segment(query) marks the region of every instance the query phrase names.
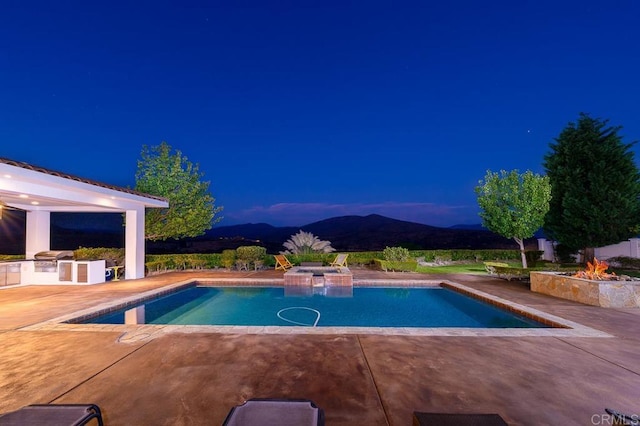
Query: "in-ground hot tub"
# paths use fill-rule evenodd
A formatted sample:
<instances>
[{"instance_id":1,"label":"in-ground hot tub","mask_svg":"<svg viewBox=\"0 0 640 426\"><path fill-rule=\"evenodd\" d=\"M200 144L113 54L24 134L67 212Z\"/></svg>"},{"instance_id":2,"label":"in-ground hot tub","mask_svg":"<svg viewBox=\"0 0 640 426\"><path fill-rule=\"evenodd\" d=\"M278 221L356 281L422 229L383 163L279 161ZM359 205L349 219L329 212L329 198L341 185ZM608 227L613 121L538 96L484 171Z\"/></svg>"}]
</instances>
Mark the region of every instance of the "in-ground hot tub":
<instances>
[{"instance_id":1,"label":"in-ground hot tub","mask_svg":"<svg viewBox=\"0 0 640 426\"><path fill-rule=\"evenodd\" d=\"M347 267L315 266L297 266L288 270L284 275L284 284L285 288L289 286L353 286L353 277L351 272Z\"/></svg>"}]
</instances>

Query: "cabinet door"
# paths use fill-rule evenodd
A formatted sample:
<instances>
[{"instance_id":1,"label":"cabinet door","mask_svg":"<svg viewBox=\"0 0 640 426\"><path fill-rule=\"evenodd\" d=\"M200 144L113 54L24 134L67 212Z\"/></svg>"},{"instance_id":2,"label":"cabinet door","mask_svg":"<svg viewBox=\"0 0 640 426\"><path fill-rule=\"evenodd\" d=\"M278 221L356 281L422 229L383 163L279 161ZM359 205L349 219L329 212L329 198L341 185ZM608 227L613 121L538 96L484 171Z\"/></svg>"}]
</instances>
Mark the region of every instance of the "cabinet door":
<instances>
[{"instance_id":1,"label":"cabinet door","mask_svg":"<svg viewBox=\"0 0 640 426\"><path fill-rule=\"evenodd\" d=\"M72 263L70 262L60 262L58 263L59 273L59 281L72 281Z\"/></svg>"},{"instance_id":2,"label":"cabinet door","mask_svg":"<svg viewBox=\"0 0 640 426\"><path fill-rule=\"evenodd\" d=\"M7 266L6 283L8 285L16 285L21 283L21 264L11 264Z\"/></svg>"},{"instance_id":3,"label":"cabinet door","mask_svg":"<svg viewBox=\"0 0 640 426\"><path fill-rule=\"evenodd\" d=\"M84 263L79 263L81 264L77 264L77 282L80 283L87 283L88 281L88 264Z\"/></svg>"}]
</instances>

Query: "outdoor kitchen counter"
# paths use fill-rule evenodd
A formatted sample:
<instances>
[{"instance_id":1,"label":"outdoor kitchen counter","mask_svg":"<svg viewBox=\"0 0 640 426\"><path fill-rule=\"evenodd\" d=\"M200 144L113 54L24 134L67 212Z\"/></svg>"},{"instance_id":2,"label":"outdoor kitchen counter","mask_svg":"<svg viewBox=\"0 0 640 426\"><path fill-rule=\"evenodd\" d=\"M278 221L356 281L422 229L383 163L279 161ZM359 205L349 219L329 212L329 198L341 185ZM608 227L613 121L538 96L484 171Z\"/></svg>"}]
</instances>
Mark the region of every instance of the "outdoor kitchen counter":
<instances>
[{"instance_id":1,"label":"outdoor kitchen counter","mask_svg":"<svg viewBox=\"0 0 640 426\"><path fill-rule=\"evenodd\" d=\"M21 271L20 284L47 285L72 284L84 285L91 284L96 284L105 282L105 270L106 264L105 260L59 260L45 261L41 259L37 259L33 261L20 262L21 266Z\"/></svg>"}]
</instances>

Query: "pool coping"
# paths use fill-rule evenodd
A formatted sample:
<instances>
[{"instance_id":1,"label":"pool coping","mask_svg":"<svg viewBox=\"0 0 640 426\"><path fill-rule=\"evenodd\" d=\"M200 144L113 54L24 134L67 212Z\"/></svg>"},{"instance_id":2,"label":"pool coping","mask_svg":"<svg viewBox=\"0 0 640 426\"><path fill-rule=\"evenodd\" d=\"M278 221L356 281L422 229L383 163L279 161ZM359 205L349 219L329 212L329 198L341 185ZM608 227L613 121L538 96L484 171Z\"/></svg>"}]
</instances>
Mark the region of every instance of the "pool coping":
<instances>
[{"instance_id":1,"label":"pool coping","mask_svg":"<svg viewBox=\"0 0 640 426\"><path fill-rule=\"evenodd\" d=\"M412 327L317 327L295 326L223 326L209 325L93 324L73 323L140 303L140 302L196 285L237 286L283 286L283 279L264 279L192 278L186 280L116 300L100 304L18 329L25 331L72 331L119 332L118 341L122 343L133 343L152 339L167 333L211 333L234 334L275 334L292 335L297 334L346 335L361 334L415 336L503 337L593 337L610 338L614 336L605 332L520 304L475 289L449 280L354 280L354 287L442 287L451 289L550 326L549 328L477 328L455 327L422 328Z\"/></svg>"}]
</instances>

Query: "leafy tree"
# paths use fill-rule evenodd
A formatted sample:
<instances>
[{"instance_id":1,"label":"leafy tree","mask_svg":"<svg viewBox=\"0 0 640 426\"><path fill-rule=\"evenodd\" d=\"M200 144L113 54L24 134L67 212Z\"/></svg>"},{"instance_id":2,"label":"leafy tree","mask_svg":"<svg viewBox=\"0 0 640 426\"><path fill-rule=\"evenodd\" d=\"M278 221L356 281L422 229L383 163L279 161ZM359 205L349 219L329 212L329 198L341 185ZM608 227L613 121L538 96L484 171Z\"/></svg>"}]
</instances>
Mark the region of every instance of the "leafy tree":
<instances>
[{"instance_id":1,"label":"leafy tree","mask_svg":"<svg viewBox=\"0 0 640 426\"><path fill-rule=\"evenodd\" d=\"M484 181L480 181L475 190L478 195L478 201L481 211L480 215L486 228L504 237L513 239L519 244L523 269L528 267L525 252L524 239L531 237L543 225L545 216L549 209L551 190L548 177L535 174L530 171L520 174L517 169L510 172L501 169L500 173L487 171Z\"/></svg>"},{"instance_id":2,"label":"leafy tree","mask_svg":"<svg viewBox=\"0 0 640 426\"><path fill-rule=\"evenodd\" d=\"M610 127L607 120L594 119L582 112L577 123L570 122L550 146L551 150L544 158L544 166L550 179L552 198L543 229L550 238L573 250L583 250L583 261L593 261L595 247L617 243L637 235L640 223L640 175L631 148L635 143L624 143L618 133L622 127Z\"/></svg>"},{"instance_id":3,"label":"leafy tree","mask_svg":"<svg viewBox=\"0 0 640 426\"><path fill-rule=\"evenodd\" d=\"M299 254L322 253L327 253L335 251L330 242L328 241L322 241L311 233L300 230L297 234L292 235L283 245L287 249L283 254Z\"/></svg>"},{"instance_id":4,"label":"leafy tree","mask_svg":"<svg viewBox=\"0 0 640 426\"><path fill-rule=\"evenodd\" d=\"M177 239L201 235L222 219L222 217L215 217L223 208L215 206L215 200L208 192L210 182L201 181L203 174L199 172L199 165L194 165L177 149L174 154L170 145L163 141L159 146L148 147L144 145L141 152L141 160L137 162L136 182L135 189L141 192L166 198L169 203L168 209L147 209L145 216L145 238L149 240L164 240L170 238Z\"/></svg>"}]
</instances>

